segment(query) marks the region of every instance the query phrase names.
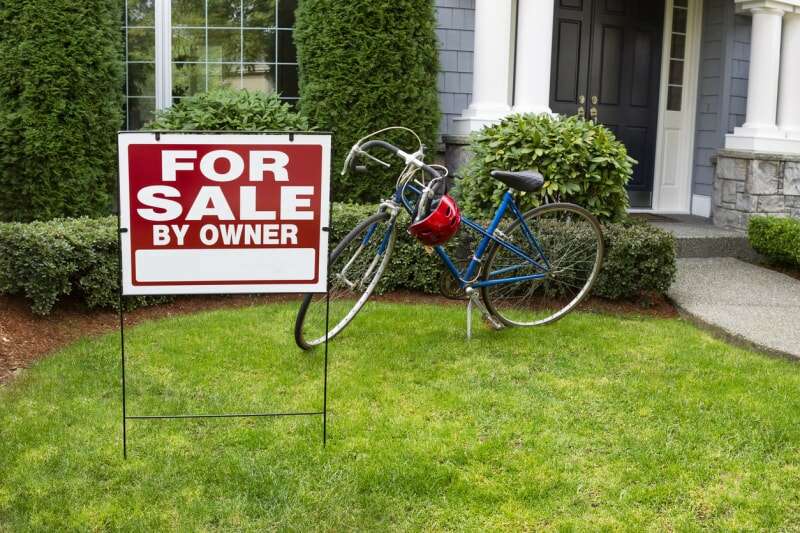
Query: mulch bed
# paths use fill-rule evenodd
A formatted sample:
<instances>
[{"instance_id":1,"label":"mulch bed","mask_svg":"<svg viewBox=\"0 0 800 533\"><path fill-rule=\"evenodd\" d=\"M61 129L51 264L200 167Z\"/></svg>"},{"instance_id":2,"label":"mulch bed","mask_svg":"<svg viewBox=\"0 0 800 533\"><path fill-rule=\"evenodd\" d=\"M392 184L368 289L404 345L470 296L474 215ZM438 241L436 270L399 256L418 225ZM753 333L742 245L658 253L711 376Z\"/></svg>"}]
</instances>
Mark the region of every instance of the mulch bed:
<instances>
[{"instance_id":1,"label":"mulch bed","mask_svg":"<svg viewBox=\"0 0 800 533\"><path fill-rule=\"evenodd\" d=\"M83 337L97 335L117 330L119 326L118 313L106 310L88 310L77 301L69 300L59 303L49 316L41 317L32 313L27 302L19 297L0 296L0 384L13 377L38 359ZM297 300L298 296L270 295L243 295L239 296L194 296L180 297L171 303L137 309L125 314L126 325L133 325L139 322L215 309L244 307L280 301ZM653 297L641 302L615 302L594 298L583 304L581 309L601 313L667 318L677 317L679 313L665 297ZM378 297L379 300L401 303L430 303L463 306L465 302L411 292L397 292Z\"/></svg>"}]
</instances>

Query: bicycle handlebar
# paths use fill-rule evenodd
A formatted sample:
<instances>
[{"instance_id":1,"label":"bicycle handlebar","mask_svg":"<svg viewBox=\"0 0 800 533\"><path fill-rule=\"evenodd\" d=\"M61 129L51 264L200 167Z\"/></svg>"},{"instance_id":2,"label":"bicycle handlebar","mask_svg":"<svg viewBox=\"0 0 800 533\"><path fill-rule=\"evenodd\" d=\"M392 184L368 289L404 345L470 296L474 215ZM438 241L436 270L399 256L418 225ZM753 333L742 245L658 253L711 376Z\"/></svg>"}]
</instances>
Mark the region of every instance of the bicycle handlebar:
<instances>
[{"instance_id":1,"label":"bicycle handlebar","mask_svg":"<svg viewBox=\"0 0 800 533\"><path fill-rule=\"evenodd\" d=\"M391 152L396 155L400 152L399 148L385 141L379 140L370 140L361 145L360 149L364 151L376 146L381 147Z\"/></svg>"},{"instance_id":2,"label":"bicycle handlebar","mask_svg":"<svg viewBox=\"0 0 800 533\"><path fill-rule=\"evenodd\" d=\"M365 151L373 147L379 147L391 152L399 157L403 158L406 162L406 164L414 164L435 179L443 177L434 168L413 157L412 155L405 152L399 148L383 140L369 140L359 147L361 151Z\"/></svg>"}]
</instances>

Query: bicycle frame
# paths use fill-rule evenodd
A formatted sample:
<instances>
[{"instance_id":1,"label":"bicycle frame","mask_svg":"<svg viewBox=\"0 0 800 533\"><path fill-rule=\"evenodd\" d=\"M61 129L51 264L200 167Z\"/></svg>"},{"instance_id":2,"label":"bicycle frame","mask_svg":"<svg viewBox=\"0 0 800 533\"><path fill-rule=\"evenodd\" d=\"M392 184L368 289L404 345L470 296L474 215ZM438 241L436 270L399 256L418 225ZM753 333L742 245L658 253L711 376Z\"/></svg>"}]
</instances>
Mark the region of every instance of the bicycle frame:
<instances>
[{"instance_id":1,"label":"bicycle frame","mask_svg":"<svg viewBox=\"0 0 800 533\"><path fill-rule=\"evenodd\" d=\"M550 265L539 243L527 225L510 191L506 191L487 229L463 215L461 222L473 231L482 235L473 255L463 272L460 272L443 246L436 246L434 249L453 277L458 281L461 288L470 287L477 288L546 278ZM503 268L486 274L481 280L476 279L485 253L492 241L521 259L521 264ZM509 210L516 217L527 240L537 252L538 258L534 259L511 242L495 235L504 216ZM396 191L394 201L403 206L413 218L414 209L406 200L404 193L407 188L418 195L422 193L414 186L407 184ZM540 272L521 276L497 277L531 265ZM387 233L394 230L394 220ZM371 230L365 238L365 243L371 235Z\"/></svg>"}]
</instances>

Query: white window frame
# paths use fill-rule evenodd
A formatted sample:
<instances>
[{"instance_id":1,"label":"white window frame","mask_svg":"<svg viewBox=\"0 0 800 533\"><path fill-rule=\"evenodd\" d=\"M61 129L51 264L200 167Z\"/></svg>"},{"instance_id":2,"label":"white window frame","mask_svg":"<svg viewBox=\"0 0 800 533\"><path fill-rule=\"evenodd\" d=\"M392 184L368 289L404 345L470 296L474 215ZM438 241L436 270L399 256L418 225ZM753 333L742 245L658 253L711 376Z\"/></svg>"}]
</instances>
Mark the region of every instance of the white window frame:
<instances>
[{"instance_id":1,"label":"white window frame","mask_svg":"<svg viewBox=\"0 0 800 533\"><path fill-rule=\"evenodd\" d=\"M170 107L172 103L172 51L171 47L172 39L171 8L171 0L156 0L154 17L155 33L155 107L157 111Z\"/></svg>"},{"instance_id":2,"label":"white window frame","mask_svg":"<svg viewBox=\"0 0 800 533\"><path fill-rule=\"evenodd\" d=\"M157 111L170 107L173 103L172 84L172 20L171 15L172 0L155 0L154 7L155 59L155 107ZM280 32L291 28L279 26L278 13L279 6L276 1L275 8L275 53L279 54L278 41L280 37ZM281 65L297 65L297 61L293 63L281 62L276 54L275 60L271 62L264 62L275 67L275 89L277 91ZM298 100L297 96L283 97L287 100ZM125 7L126 25L127 23L127 2ZM244 62L243 57L240 64L249 64L252 62ZM207 57L205 63L208 64Z\"/></svg>"}]
</instances>

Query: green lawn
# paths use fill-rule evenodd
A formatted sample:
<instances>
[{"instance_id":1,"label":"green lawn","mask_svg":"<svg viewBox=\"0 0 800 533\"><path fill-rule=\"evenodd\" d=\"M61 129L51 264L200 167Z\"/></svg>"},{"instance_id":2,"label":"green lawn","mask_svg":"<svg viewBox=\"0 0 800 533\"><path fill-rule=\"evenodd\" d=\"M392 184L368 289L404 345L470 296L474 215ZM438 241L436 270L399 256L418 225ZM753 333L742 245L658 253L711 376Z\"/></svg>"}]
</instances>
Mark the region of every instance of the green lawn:
<instances>
[{"instance_id":1,"label":"green lawn","mask_svg":"<svg viewBox=\"0 0 800 533\"><path fill-rule=\"evenodd\" d=\"M574 315L544 329L492 332L479 325L474 340L465 342L463 308L373 304L331 348L330 438L327 449L322 448L320 419L169 421L131 421L128 462L121 458L118 336L83 341L42 362L0 392L0 527L1 531L76 529L117 530L371 530L596 529L661 530L798 529L800 515L800 365L732 347L682 321ZM129 329L129 407L132 414L320 408L322 353L303 354L294 345L290 332L296 305L282 304L169 319Z\"/></svg>"}]
</instances>

